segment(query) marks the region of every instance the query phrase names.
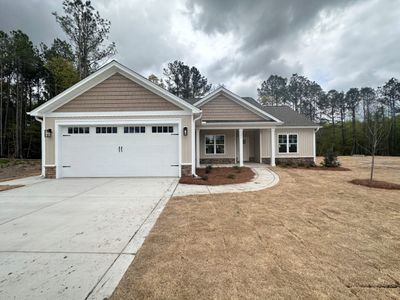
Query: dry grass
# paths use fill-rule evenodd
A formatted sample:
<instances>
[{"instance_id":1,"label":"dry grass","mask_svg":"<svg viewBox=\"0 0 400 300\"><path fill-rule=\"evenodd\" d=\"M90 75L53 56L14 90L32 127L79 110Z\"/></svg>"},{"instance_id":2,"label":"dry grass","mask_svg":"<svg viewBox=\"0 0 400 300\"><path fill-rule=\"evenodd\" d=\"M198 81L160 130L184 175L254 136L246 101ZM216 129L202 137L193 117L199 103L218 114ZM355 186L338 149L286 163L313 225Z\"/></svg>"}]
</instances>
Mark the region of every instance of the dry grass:
<instances>
[{"instance_id":1,"label":"dry grass","mask_svg":"<svg viewBox=\"0 0 400 300\"><path fill-rule=\"evenodd\" d=\"M17 188L25 186L23 185L0 185L0 192L3 191L4 191Z\"/></svg>"},{"instance_id":2,"label":"dry grass","mask_svg":"<svg viewBox=\"0 0 400 300\"><path fill-rule=\"evenodd\" d=\"M24 177L40 175L41 171L41 162L40 160L6 159L0 159L0 181L6 181Z\"/></svg>"},{"instance_id":3,"label":"dry grass","mask_svg":"<svg viewBox=\"0 0 400 300\"><path fill-rule=\"evenodd\" d=\"M353 171L339 172L275 168L281 179L279 185L271 189L248 193L180 197L171 199L111 299L299 299L348 299L400 299L400 191L375 189L349 184L350 179L368 177L368 158L341 158L344 167L348 167ZM376 179L400 183L400 158L377 158Z\"/></svg>"}]
</instances>

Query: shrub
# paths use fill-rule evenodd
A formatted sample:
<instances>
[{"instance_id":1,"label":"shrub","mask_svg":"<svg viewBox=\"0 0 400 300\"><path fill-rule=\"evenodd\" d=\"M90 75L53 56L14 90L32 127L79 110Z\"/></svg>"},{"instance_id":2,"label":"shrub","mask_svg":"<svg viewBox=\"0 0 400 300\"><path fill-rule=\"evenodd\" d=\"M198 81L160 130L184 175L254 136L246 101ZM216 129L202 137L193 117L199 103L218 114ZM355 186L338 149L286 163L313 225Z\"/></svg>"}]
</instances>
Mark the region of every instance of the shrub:
<instances>
[{"instance_id":1,"label":"shrub","mask_svg":"<svg viewBox=\"0 0 400 300\"><path fill-rule=\"evenodd\" d=\"M205 175L201 177L202 180L207 181L208 179L208 175Z\"/></svg>"},{"instance_id":2,"label":"shrub","mask_svg":"<svg viewBox=\"0 0 400 300\"><path fill-rule=\"evenodd\" d=\"M235 165L234 167L233 165L233 170L234 168L236 172L239 173L243 170L242 169L240 166Z\"/></svg>"},{"instance_id":3,"label":"shrub","mask_svg":"<svg viewBox=\"0 0 400 300\"><path fill-rule=\"evenodd\" d=\"M337 158L337 153L330 149L325 153L323 162L321 162L321 165L325 167L339 167L340 165L340 163Z\"/></svg>"},{"instance_id":4,"label":"shrub","mask_svg":"<svg viewBox=\"0 0 400 300\"><path fill-rule=\"evenodd\" d=\"M205 173L207 174L211 172L212 168L212 165L207 165L205 169Z\"/></svg>"},{"instance_id":5,"label":"shrub","mask_svg":"<svg viewBox=\"0 0 400 300\"><path fill-rule=\"evenodd\" d=\"M230 174L226 176L228 177L226 178L231 179L235 179L236 178L235 174Z\"/></svg>"}]
</instances>

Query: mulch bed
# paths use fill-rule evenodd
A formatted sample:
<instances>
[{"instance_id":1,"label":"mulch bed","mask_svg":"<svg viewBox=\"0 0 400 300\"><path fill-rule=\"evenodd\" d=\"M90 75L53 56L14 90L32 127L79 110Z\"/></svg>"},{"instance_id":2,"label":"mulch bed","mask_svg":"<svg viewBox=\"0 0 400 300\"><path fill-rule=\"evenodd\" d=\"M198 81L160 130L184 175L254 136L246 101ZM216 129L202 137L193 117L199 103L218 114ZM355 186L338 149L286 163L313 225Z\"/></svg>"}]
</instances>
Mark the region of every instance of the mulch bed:
<instances>
[{"instance_id":1,"label":"mulch bed","mask_svg":"<svg viewBox=\"0 0 400 300\"><path fill-rule=\"evenodd\" d=\"M231 184L242 183L250 181L255 176L254 172L250 168L246 167L235 168L233 167L220 167L216 168L212 168L207 174L205 168L199 168L195 170L199 178L188 176L181 177L179 182L183 184L208 185L220 185Z\"/></svg>"},{"instance_id":2,"label":"mulch bed","mask_svg":"<svg viewBox=\"0 0 400 300\"><path fill-rule=\"evenodd\" d=\"M375 180L371 181L368 179L354 179L350 181L349 182L356 185L360 185L372 188L376 188L392 190L400 190L400 184L397 184L384 181L379 181Z\"/></svg>"},{"instance_id":3,"label":"mulch bed","mask_svg":"<svg viewBox=\"0 0 400 300\"><path fill-rule=\"evenodd\" d=\"M0 192L3 191L4 191L17 188L25 186L23 185L0 185Z\"/></svg>"}]
</instances>

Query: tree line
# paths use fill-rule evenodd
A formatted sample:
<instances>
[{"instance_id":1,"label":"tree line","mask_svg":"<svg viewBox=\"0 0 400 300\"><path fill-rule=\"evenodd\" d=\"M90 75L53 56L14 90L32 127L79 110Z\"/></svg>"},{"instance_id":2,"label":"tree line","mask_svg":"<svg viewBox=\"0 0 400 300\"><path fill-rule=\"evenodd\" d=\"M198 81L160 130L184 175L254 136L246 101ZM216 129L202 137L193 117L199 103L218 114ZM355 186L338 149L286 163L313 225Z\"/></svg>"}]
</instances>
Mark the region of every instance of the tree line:
<instances>
[{"instance_id":1,"label":"tree line","mask_svg":"<svg viewBox=\"0 0 400 300\"><path fill-rule=\"evenodd\" d=\"M382 86L377 88L366 87L358 88L351 88L345 92L332 89L327 92L322 89L320 85L304 76L294 74L289 79L276 75L272 75L257 88L259 102L264 105L286 105L298 112L303 114L311 120L323 126L317 135L317 150L320 155L331 149L343 155L356 154L369 154L371 135L371 123L376 128L376 122L380 119L381 129L388 133L383 135L376 147L376 152L385 155L400 155L400 119L399 115L400 109L400 81L393 77Z\"/></svg>"},{"instance_id":2,"label":"tree line","mask_svg":"<svg viewBox=\"0 0 400 300\"><path fill-rule=\"evenodd\" d=\"M31 110L57 95L97 69L100 63L115 53L115 43L104 45L108 37L110 29L110 22L102 18L89 1L73 0L64 0L63 5L63 16L55 12L53 14L69 40L66 41L56 37L50 45L42 44L34 45L27 34L19 30L8 32L0 31L0 157L29 158L40 158L40 124L26 114Z\"/></svg>"}]
</instances>

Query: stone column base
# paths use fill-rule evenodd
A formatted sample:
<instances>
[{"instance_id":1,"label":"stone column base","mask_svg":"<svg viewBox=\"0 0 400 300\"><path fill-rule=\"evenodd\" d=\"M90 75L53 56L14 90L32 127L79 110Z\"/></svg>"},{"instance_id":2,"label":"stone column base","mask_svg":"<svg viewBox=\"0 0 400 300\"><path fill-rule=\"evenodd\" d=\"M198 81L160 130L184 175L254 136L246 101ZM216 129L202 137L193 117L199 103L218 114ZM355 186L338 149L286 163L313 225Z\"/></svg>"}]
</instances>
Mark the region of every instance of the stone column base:
<instances>
[{"instance_id":1,"label":"stone column base","mask_svg":"<svg viewBox=\"0 0 400 300\"><path fill-rule=\"evenodd\" d=\"M181 175L184 176L188 176L192 175L192 169L191 171L192 166L191 164L189 165L181 165Z\"/></svg>"},{"instance_id":2,"label":"stone column base","mask_svg":"<svg viewBox=\"0 0 400 300\"><path fill-rule=\"evenodd\" d=\"M56 178L56 167L54 166L45 166L45 178L54 179Z\"/></svg>"}]
</instances>

